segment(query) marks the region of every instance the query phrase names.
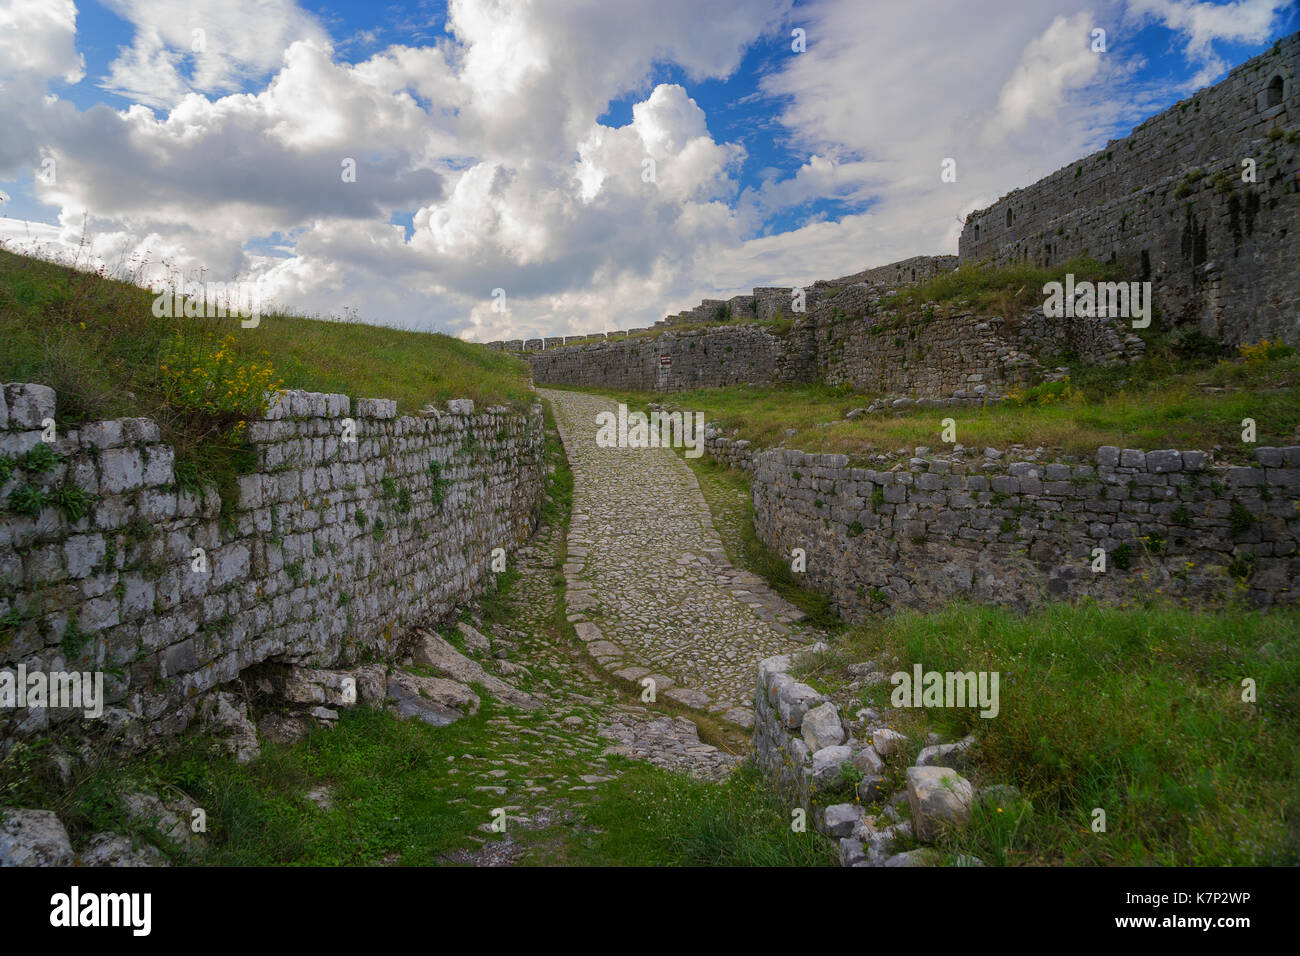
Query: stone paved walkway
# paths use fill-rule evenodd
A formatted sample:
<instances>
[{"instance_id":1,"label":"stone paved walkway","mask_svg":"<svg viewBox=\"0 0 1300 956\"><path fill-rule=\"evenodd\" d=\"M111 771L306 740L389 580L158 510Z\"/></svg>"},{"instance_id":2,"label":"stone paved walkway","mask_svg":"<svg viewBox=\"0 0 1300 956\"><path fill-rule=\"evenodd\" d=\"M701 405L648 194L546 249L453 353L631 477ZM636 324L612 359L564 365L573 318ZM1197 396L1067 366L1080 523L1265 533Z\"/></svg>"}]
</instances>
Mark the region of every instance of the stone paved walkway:
<instances>
[{"instance_id":1,"label":"stone paved walkway","mask_svg":"<svg viewBox=\"0 0 1300 956\"><path fill-rule=\"evenodd\" d=\"M508 828L504 834L495 834L485 822L470 839L479 849L456 851L448 860L475 866L503 866L524 862L545 863L563 840L521 838L521 831L582 831L582 807L597 796L602 784L622 773L614 755L646 761L663 768L709 780L721 780L741 759L701 741L694 723L621 702L615 689L597 673L590 657L552 631L557 598L552 582L560 544L559 530L544 523L513 558L519 575L507 601L509 623L483 628L492 636L493 648L509 650L509 662L497 662L498 673L536 698L542 706L532 711L512 709L488 722L494 729L481 744L454 758L446 789L450 802L463 804L472 819L488 821L491 808L500 807L507 812Z\"/></svg>"},{"instance_id":2,"label":"stone paved walkway","mask_svg":"<svg viewBox=\"0 0 1300 956\"><path fill-rule=\"evenodd\" d=\"M692 470L672 451L664 449L602 448L596 444L596 414L618 409L611 399L572 392L542 390L542 394L551 401L574 477L573 513L568 538L567 603L576 632L603 668L633 682L653 678L657 694L691 707L713 711L744 727L752 723L751 701L758 661L808 643L798 626L804 614L770 590L762 579L730 564Z\"/></svg>"}]
</instances>

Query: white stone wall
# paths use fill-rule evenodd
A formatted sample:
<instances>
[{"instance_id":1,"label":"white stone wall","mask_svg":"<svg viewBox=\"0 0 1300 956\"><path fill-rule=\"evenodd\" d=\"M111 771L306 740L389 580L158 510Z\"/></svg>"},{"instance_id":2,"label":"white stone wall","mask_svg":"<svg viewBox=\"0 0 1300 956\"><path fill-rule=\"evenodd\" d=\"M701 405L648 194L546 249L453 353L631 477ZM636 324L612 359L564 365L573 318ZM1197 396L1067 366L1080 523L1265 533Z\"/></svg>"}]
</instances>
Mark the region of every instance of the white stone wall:
<instances>
[{"instance_id":1,"label":"white stone wall","mask_svg":"<svg viewBox=\"0 0 1300 956\"><path fill-rule=\"evenodd\" d=\"M54 469L38 474L24 467L26 453L41 442L40 422L56 416L54 391L40 385L8 384L0 411L0 453L15 463L0 489L0 504L9 505L14 490L32 485L50 497L69 487L94 497L85 515L73 521L53 502L31 516L0 509L0 666L44 670L102 670L114 720L139 715L159 734L179 730L192 717L197 696L265 660L331 665L387 652L409 623L442 619L488 584L493 548L514 549L535 526L543 485L543 423L540 405L523 412L495 406L478 412L470 400L449 401L448 410L398 418L393 401L301 392L283 392L265 419L248 426L258 468L239 480L238 500L223 518L217 489L192 490L177 485L174 452L147 418L105 421L59 432L52 449L61 457ZM0 710L0 720L32 732L71 713ZM208 571L194 571L195 548L202 548ZM343 441L347 419L355 423L355 442Z\"/></svg>"},{"instance_id":2,"label":"white stone wall","mask_svg":"<svg viewBox=\"0 0 1300 956\"><path fill-rule=\"evenodd\" d=\"M757 535L782 555L802 547L806 553L808 585L831 596L840 612L852 621L902 608L934 608L956 598L1025 608L1046 599L1091 598L1108 602L1143 600L1157 594L1202 605L1239 595L1260 607L1300 601L1300 447L1255 449L1252 467L1215 464L1206 452L1099 448L1093 462L992 460L979 453L880 464L879 469L852 467L846 456L777 449L760 451L711 433L705 447L716 460L751 472ZM1105 548L1109 560L1105 573L1091 571L1094 548Z\"/></svg>"}]
</instances>

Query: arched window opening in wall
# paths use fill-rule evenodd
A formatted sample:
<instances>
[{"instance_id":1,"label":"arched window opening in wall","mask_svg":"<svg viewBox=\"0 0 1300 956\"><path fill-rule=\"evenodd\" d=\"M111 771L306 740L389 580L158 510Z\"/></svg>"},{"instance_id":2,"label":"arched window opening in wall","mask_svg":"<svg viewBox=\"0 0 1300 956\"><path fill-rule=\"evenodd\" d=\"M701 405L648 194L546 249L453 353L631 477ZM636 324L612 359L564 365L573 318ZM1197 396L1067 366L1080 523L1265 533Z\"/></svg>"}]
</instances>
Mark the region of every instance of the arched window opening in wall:
<instances>
[{"instance_id":1,"label":"arched window opening in wall","mask_svg":"<svg viewBox=\"0 0 1300 956\"><path fill-rule=\"evenodd\" d=\"M1276 106L1281 105L1283 99L1284 83L1282 75L1277 75L1273 77L1268 86L1266 94L1266 108L1270 108Z\"/></svg>"},{"instance_id":2,"label":"arched window opening in wall","mask_svg":"<svg viewBox=\"0 0 1300 956\"><path fill-rule=\"evenodd\" d=\"M974 240L978 241L980 237L980 228L978 223L974 225L973 236Z\"/></svg>"},{"instance_id":3,"label":"arched window opening in wall","mask_svg":"<svg viewBox=\"0 0 1300 956\"><path fill-rule=\"evenodd\" d=\"M1008 228L1012 226L1013 220L1013 211L1008 207L1006 214L1006 224Z\"/></svg>"}]
</instances>

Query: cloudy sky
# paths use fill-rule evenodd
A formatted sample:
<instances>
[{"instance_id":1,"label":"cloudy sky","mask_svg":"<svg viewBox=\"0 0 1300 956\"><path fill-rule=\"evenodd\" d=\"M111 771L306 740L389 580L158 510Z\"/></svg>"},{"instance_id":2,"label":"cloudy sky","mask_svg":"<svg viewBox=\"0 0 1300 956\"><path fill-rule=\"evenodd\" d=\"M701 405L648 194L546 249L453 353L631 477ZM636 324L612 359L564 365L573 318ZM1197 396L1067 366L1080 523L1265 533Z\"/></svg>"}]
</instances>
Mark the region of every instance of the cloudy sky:
<instances>
[{"instance_id":1,"label":"cloudy sky","mask_svg":"<svg viewBox=\"0 0 1300 956\"><path fill-rule=\"evenodd\" d=\"M274 0L0 0L0 239L6 247L69 255L154 278L166 269L211 281L256 280L272 301L311 314L354 314L370 322L449 332L474 341L640 327L707 298L833 277L916 254L954 253L962 216L1102 145L1300 27L1295 0L907 0L463 0L392 3ZM941 165L955 159L957 182L941 182ZM1104 53L1093 49L1097 29L1105 30Z\"/></svg>"}]
</instances>

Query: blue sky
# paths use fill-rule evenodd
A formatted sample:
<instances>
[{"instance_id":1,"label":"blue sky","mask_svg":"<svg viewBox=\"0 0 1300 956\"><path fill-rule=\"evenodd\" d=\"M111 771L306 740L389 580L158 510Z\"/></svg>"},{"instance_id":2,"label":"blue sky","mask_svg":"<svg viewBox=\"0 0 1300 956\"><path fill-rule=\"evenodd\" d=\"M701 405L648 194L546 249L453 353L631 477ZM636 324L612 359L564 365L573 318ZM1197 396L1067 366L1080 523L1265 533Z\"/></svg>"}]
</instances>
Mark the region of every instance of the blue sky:
<instances>
[{"instance_id":1,"label":"blue sky","mask_svg":"<svg viewBox=\"0 0 1300 956\"><path fill-rule=\"evenodd\" d=\"M272 299L310 313L355 310L368 321L441 330L476 339L585 332L644 325L710 296L840 275L914 254L953 252L963 216L1114 138L1300 27L1295 4L1278 0L1069 2L789 0L639 0L364 4L228 0L0 0L0 121L16 132L0 150L0 240L52 256L69 252L83 240L100 260L134 269L142 281L166 269L264 282ZM957 158L958 183L939 183L939 162ZM1106 29L1105 53L1090 50L1091 30ZM492 310L493 288L506 289L509 311ZM792 29L806 30L806 52L791 50ZM51 182L34 174L48 161L58 173ZM337 171L351 160L358 175L349 183Z\"/></svg>"}]
</instances>

